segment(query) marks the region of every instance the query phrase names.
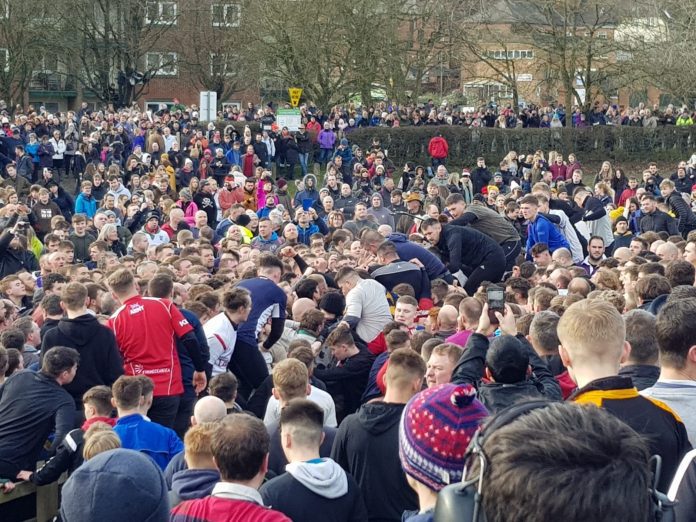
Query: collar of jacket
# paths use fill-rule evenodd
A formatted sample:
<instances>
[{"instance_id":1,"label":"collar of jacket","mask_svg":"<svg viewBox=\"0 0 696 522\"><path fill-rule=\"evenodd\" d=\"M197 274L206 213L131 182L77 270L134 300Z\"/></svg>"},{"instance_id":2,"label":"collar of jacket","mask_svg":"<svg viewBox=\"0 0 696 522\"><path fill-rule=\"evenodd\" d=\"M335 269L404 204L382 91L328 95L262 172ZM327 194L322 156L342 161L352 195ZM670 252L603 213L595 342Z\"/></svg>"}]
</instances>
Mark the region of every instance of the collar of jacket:
<instances>
[{"instance_id":1,"label":"collar of jacket","mask_svg":"<svg viewBox=\"0 0 696 522\"><path fill-rule=\"evenodd\" d=\"M570 401L591 402L593 395L601 395L602 398L609 399L625 399L637 397L639 395L637 390L634 386L630 377L616 375L597 379L592 381L583 387L576 390L569 398Z\"/></svg>"}]
</instances>

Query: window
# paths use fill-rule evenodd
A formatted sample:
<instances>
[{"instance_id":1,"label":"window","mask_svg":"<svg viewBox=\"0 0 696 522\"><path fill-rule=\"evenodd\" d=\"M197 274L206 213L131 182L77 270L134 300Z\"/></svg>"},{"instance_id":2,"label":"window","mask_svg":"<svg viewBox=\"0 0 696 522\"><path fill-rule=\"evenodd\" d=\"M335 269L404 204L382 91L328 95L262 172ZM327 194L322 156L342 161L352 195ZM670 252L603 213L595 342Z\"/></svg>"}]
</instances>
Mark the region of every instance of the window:
<instances>
[{"instance_id":1,"label":"window","mask_svg":"<svg viewBox=\"0 0 696 522\"><path fill-rule=\"evenodd\" d=\"M211 76L233 76L235 73L235 66L239 59L239 57L230 53L210 53L210 72Z\"/></svg>"},{"instance_id":2,"label":"window","mask_svg":"<svg viewBox=\"0 0 696 522\"><path fill-rule=\"evenodd\" d=\"M212 26L215 27L239 27L240 23L241 13L240 4L212 4L211 8Z\"/></svg>"},{"instance_id":3,"label":"window","mask_svg":"<svg viewBox=\"0 0 696 522\"><path fill-rule=\"evenodd\" d=\"M154 74L158 76L175 76L178 74L177 57L177 53L173 52L152 52L146 54L146 69L149 71L154 71Z\"/></svg>"},{"instance_id":4,"label":"window","mask_svg":"<svg viewBox=\"0 0 696 522\"><path fill-rule=\"evenodd\" d=\"M486 54L489 59L500 60L511 60L530 59L534 59L534 52L531 50L489 50Z\"/></svg>"},{"instance_id":5,"label":"window","mask_svg":"<svg viewBox=\"0 0 696 522\"><path fill-rule=\"evenodd\" d=\"M177 12L177 3L173 1L147 1L146 6L146 24L160 25L176 24Z\"/></svg>"}]
</instances>

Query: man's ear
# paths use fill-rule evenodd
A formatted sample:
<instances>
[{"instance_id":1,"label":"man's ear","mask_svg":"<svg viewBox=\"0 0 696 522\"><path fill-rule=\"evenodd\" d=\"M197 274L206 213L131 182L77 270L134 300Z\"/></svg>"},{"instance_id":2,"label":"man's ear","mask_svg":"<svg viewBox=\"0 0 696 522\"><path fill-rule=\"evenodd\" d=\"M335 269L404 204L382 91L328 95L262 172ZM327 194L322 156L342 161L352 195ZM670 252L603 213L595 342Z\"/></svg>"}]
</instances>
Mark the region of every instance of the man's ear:
<instances>
[{"instance_id":1,"label":"man's ear","mask_svg":"<svg viewBox=\"0 0 696 522\"><path fill-rule=\"evenodd\" d=\"M629 358L631 351L631 346L629 342L628 341L624 341L619 362L620 364L624 364Z\"/></svg>"},{"instance_id":2,"label":"man's ear","mask_svg":"<svg viewBox=\"0 0 696 522\"><path fill-rule=\"evenodd\" d=\"M486 367L484 371L485 375L485 378L492 382L495 382L495 380L492 375L488 367Z\"/></svg>"},{"instance_id":3,"label":"man's ear","mask_svg":"<svg viewBox=\"0 0 696 522\"><path fill-rule=\"evenodd\" d=\"M572 367L572 362L570 356L568 352L563 346L562 344L559 344L558 349L559 349L559 353L562 362L565 367L568 368Z\"/></svg>"},{"instance_id":4,"label":"man's ear","mask_svg":"<svg viewBox=\"0 0 696 522\"><path fill-rule=\"evenodd\" d=\"M308 382L306 390L306 394L308 397L311 393L311 384Z\"/></svg>"},{"instance_id":5,"label":"man's ear","mask_svg":"<svg viewBox=\"0 0 696 522\"><path fill-rule=\"evenodd\" d=\"M280 401L280 396L278 392L277 392L275 388L272 388L272 395L276 400Z\"/></svg>"},{"instance_id":6,"label":"man's ear","mask_svg":"<svg viewBox=\"0 0 696 522\"><path fill-rule=\"evenodd\" d=\"M115 409L117 409L117 405L115 400L113 397L110 399L112 407Z\"/></svg>"}]
</instances>

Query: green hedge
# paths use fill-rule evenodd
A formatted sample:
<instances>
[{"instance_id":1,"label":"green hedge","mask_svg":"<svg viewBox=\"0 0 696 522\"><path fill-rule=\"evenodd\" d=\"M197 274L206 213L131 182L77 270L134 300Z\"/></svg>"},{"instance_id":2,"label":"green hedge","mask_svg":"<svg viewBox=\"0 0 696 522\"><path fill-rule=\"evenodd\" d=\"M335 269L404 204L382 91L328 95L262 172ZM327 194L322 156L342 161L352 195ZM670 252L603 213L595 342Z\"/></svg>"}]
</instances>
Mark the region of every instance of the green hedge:
<instances>
[{"instance_id":1,"label":"green hedge","mask_svg":"<svg viewBox=\"0 0 696 522\"><path fill-rule=\"evenodd\" d=\"M518 155L532 153L536 150L558 151L565 155L575 153L581 163L598 162L606 160L614 162L637 161L677 161L690 158L696 144L696 127L662 127L655 129L627 127L601 126L579 129L521 129L469 128L445 126L432 127L374 128L360 129L350 134L351 141L363 147L369 147L374 137L380 138L383 148L388 150L390 159L395 162L414 161L429 165L427 147L430 138L440 131L449 143L448 164L459 166L474 166L476 157L485 156L488 165L496 166L510 150L516 151Z\"/></svg>"},{"instance_id":2,"label":"green hedge","mask_svg":"<svg viewBox=\"0 0 696 522\"><path fill-rule=\"evenodd\" d=\"M519 129L471 128L452 126L430 126L426 127L401 127L397 128L377 127L361 128L349 134L350 142L369 149L373 138L379 138L384 149L388 150L389 158L398 165L408 160L423 164L430 164L427 149L430 138L441 132L448 142L450 151L447 164L457 166L474 166L476 157L485 156L488 165L496 166L509 150L514 150L520 155L534 152L539 149L546 151L556 150L565 155L575 153L581 163L590 163L608 160L614 162L639 161L677 161L689 158L696 148L696 127L678 127L672 126L649 129L632 127L600 126L578 129L571 128L553 129ZM248 122L232 122L233 126L241 132ZM259 129L259 124L251 123L250 127L253 133ZM222 129L231 123L222 123L218 124Z\"/></svg>"}]
</instances>

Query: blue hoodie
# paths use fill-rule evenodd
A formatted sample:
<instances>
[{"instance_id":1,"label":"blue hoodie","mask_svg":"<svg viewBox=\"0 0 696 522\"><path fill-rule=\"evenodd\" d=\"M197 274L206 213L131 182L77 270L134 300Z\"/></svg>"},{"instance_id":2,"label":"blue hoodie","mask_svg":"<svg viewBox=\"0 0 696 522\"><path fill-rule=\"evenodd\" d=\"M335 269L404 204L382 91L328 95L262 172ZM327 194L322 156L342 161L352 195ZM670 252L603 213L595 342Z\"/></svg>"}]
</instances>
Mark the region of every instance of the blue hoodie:
<instances>
[{"instance_id":1,"label":"blue hoodie","mask_svg":"<svg viewBox=\"0 0 696 522\"><path fill-rule=\"evenodd\" d=\"M438 278L443 279L448 283L452 283L452 277L443 263L433 254L423 247L408 240L406 235L399 233L395 233L390 235L387 239L395 243L397 252L401 260L406 261L416 258L423 264L428 276L431 281Z\"/></svg>"},{"instance_id":2,"label":"blue hoodie","mask_svg":"<svg viewBox=\"0 0 696 522\"><path fill-rule=\"evenodd\" d=\"M172 499L171 493L177 497L173 500L180 502L183 501L203 498L210 495L216 483L220 481L220 475L218 471L213 469L185 469L175 473L172 479L170 499Z\"/></svg>"},{"instance_id":3,"label":"blue hoodie","mask_svg":"<svg viewBox=\"0 0 696 522\"><path fill-rule=\"evenodd\" d=\"M304 190L297 192L294 198L293 203L295 208L302 206L303 200L306 199L311 199L311 206L319 199L319 193L316 187L317 181L315 176L311 174L308 174L303 178ZM307 189L307 182L310 178L314 182L311 189Z\"/></svg>"}]
</instances>

